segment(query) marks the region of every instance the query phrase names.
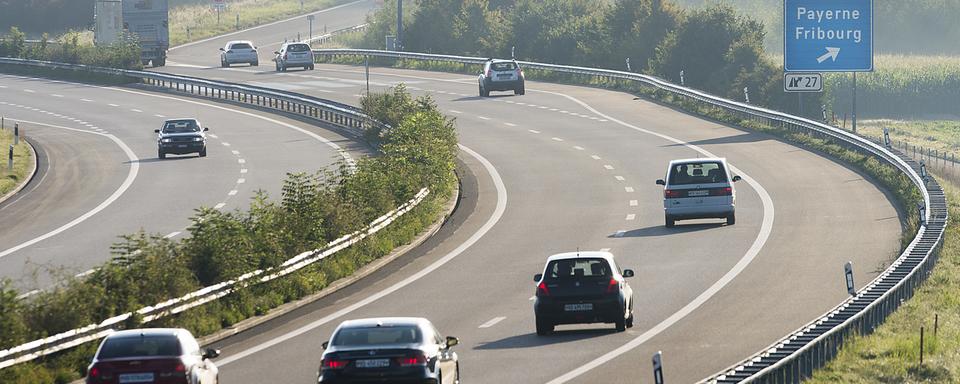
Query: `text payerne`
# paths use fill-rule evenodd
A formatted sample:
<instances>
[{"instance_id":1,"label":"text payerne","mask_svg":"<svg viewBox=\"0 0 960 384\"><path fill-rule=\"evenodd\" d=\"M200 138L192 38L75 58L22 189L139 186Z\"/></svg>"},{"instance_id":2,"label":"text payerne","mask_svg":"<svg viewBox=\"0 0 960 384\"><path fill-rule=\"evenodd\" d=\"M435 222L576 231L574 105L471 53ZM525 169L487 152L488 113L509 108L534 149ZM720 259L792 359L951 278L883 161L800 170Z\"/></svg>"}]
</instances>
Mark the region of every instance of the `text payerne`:
<instances>
[{"instance_id":1,"label":"text payerne","mask_svg":"<svg viewBox=\"0 0 960 384\"><path fill-rule=\"evenodd\" d=\"M859 10L838 9L836 10L824 10L808 9L804 7L797 7L797 20L807 19L808 20L816 20L818 23L824 20L858 20L861 18L861 14Z\"/></svg>"}]
</instances>

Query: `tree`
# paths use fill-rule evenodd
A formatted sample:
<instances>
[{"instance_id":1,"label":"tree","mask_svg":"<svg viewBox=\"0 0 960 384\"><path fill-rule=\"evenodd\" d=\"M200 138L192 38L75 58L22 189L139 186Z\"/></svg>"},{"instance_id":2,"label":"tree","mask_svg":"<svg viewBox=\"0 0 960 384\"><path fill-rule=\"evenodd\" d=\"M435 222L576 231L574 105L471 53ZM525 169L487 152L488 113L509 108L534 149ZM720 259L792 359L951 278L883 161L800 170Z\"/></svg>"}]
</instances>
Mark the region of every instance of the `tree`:
<instances>
[{"instance_id":1,"label":"tree","mask_svg":"<svg viewBox=\"0 0 960 384\"><path fill-rule=\"evenodd\" d=\"M631 58L632 67L638 70L644 69L646 65L656 54L656 48L666 37L669 32L677 28L682 17L680 12L670 1L654 0L618 0L613 6L605 17L605 24L607 28L607 59L603 63L606 67L619 69L624 67L624 59Z\"/></svg>"}]
</instances>

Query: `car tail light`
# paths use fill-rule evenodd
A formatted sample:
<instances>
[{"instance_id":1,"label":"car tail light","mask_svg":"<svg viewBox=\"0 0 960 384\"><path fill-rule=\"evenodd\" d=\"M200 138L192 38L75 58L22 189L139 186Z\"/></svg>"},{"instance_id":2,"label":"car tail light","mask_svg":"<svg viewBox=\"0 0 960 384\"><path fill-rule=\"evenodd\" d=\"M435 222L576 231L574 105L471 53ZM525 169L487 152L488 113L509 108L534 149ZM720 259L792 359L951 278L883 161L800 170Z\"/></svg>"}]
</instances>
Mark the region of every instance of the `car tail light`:
<instances>
[{"instance_id":1,"label":"car tail light","mask_svg":"<svg viewBox=\"0 0 960 384\"><path fill-rule=\"evenodd\" d=\"M549 290L547 286L544 282L540 282L538 286L537 287L537 292L538 296L550 296Z\"/></svg>"},{"instance_id":2,"label":"car tail light","mask_svg":"<svg viewBox=\"0 0 960 384\"><path fill-rule=\"evenodd\" d=\"M88 377L91 378L95 379L100 377L101 373L100 368L99 368L95 366L90 369L88 373Z\"/></svg>"},{"instance_id":3,"label":"car tail light","mask_svg":"<svg viewBox=\"0 0 960 384\"><path fill-rule=\"evenodd\" d=\"M523 76L523 72L522 69L518 68L517 71L517 75L518 77L522 77Z\"/></svg>"},{"instance_id":4,"label":"car tail light","mask_svg":"<svg viewBox=\"0 0 960 384\"><path fill-rule=\"evenodd\" d=\"M711 191L711 195L716 196L728 196L732 195L732 187L726 187L722 188L716 188Z\"/></svg>"},{"instance_id":5,"label":"car tail light","mask_svg":"<svg viewBox=\"0 0 960 384\"><path fill-rule=\"evenodd\" d=\"M342 369L346 367L349 361L329 357L322 360L321 370L336 369Z\"/></svg>"},{"instance_id":6,"label":"car tail light","mask_svg":"<svg viewBox=\"0 0 960 384\"><path fill-rule=\"evenodd\" d=\"M286 60L288 59L288 55L286 52L283 56L283 59Z\"/></svg>"},{"instance_id":7,"label":"car tail light","mask_svg":"<svg viewBox=\"0 0 960 384\"><path fill-rule=\"evenodd\" d=\"M681 197L682 193L681 191L677 190L671 190L668 189L664 190L664 197L667 198L677 198Z\"/></svg>"},{"instance_id":8,"label":"car tail light","mask_svg":"<svg viewBox=\"0 0 960 384\"><path fill-rule=\"evenodd\" d=\"M419 366L423 366L427 364L427 359L423 354L420 353L409 356L401 357L397 359L398 364L402 367Z\"/></svg>"},{"instance_id":9,"label":"car tail light","mask_svg":"<svg viewBox=\"0 0 960 384\"><path fill-rule=\"evenodd\" d=\"M182 363L177 363L177 364L172 371L166 371L160 372L159 377L181 377L185 376L186 370L186 366Z\"/></svg>"},{"instance_id":10,"label":"car tail light","mask_svg":"<svg viewBox=\"0 0 960 384\"><path fill-rule=\"evenodd\" d=\"M489 78L490 77L492 76L492 70L488 69L486 72L485 76Z\"/></svg>"},{"instance_id":11,"label":"car tail light","mask_svg":"<svg viewBox=\"0 0 960 384\"><path fill-rule=\"evenodd\" d=\"M608 284L606 292L607 294L619 292L619 281L614 278L611 278Z\"/></svg>"}]
</instances>

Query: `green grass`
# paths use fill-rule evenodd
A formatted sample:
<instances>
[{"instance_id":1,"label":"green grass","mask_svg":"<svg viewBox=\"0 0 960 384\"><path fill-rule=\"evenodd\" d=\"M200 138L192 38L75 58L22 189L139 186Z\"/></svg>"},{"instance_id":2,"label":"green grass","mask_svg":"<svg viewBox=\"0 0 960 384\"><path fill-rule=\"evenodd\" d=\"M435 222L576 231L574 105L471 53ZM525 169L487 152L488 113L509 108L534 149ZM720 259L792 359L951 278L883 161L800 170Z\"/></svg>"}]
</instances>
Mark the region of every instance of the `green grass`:
<instances>
[{"instance_id":1,"label":"green grass","mask_svg":"<svg viewBox=\"0 0 960 384\"><path fill-rule=\"evenodd\" d=\"M0 133L0 152L2 152L2 160L0 166L0 198L15 189L20 185L28 181L30 170L34 161L33 157L28 145L22 139L18 145L14 147L14 164L12 172L8 171L8 161L9 147L14 142L13 131L14 122L6 118L5 127ZM26 127L21 126L22 129Z\"/></svg>"},{"instance_id":2,"label":"green grass","mask_svg":"<svg viewBox=\"0 0 960 384\"><path fill-rule=\"evenodd\" d=\"M891 140L905 142L911 145L935 150L941 153L954 153L960 156L960 120L904 120L879 119L875 120L865 120L858 122L858 132L864 135L872 137L882 137L883 128L889 128Z\"/></svg>"},{"instance_id":3,"label":"green grass","mask_svg":"<svg viewBox=\"0 0 960 384\"><path fill-rule=\"evenodd\" d=\"M904 304L869 336L848 339L837 358L815 373L809 383L953 383L960 382L960 226L960 203L960 186L941 180L947 195L950 219L941 256L930 277L911 299ZM919 334L921 326L925 327L924 354L924 365L919 365ZM937 336L933 337L934 317L939 315Z\"/></svg>"},{"instance_id":4,"label":"green grass","mask_svg":"<svg viewBox=\"0 0 960 384\"><path fill-rule=\"evenodd\" d=\"M240 29L246 28L326 8L346 2L346 0L303 0L303 9L300 0L237 0L228 2L228 7L220 15L220 23L217 22L217 12L212 9L209 2L195 4L173 5L169 13L169 23L171 47L188 42L235 31L239 14ZM315 34L323 30L323 25L314 24ZM294 33L290 38L296 38ZM307 25L305 17L303 23Z\"/></svg>"}]
</instances>

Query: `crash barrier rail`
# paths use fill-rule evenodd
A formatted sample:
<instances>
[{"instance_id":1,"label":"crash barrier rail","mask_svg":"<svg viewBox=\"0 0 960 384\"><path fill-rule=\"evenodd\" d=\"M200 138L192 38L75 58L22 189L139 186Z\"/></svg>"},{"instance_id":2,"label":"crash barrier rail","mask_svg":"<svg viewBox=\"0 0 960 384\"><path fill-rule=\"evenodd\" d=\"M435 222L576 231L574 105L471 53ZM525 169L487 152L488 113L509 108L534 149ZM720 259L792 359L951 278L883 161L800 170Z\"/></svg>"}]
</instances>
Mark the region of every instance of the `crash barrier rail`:
<instances>
[{"instance_id":1,"label":"crash barrier rail","mask_svg":"<svg viewBox=\"0 0 960 384\"><path fill-rule=\"evenodd\" d=\"M0 369L8 367L77 346L106 336L135 316L144 323L176 314L220 298L240 289L276 279L318 262L378 232L420 204L431 192L424 187L412 199L371 222L364 228L334 240L322 248L297 255L275 267L253 271L231 280L216 284L182 296L82 327L0 351ZM0 58L0 64L7 64L80 71L133 77L145 84L187 92L192 94L253 104L294 113L346 128L359 128L367 124L380 124L353 107L312 97L237 84L211 81L175 75L82 66L69 64Z\"/></svg>"},{"instance_id":2,"label":"crash barrier rail","mask_svg":"<svg viewBox=\"0 0 960 384\"><path fill-rule=\"evenodd\" d=\"M629 80L685 99L715 112L724 112L752 122L804 133L841 144L848 148L874 157L900 170L918 187L923 198L920 214L921 224L915 237L898 258L879 276L831 310L759 352L716 374L704 379L702 383L797 383L813 374L813 370L824 365L837 354L845 338L857 334L867 334L876 327L906 299L910 297L932 270L942 246L947 217L946 199L939 184L927 176L925 170L907 154L844 130L820 122L711 95L694 89L676 85L651 76L629 72L531 62L517 61L524 68L599 78ZM484 64L485 58L374 50L348 49L314 49L315 57L376 57L474 65ZM842 272L838 265L838 278Z\"/></svg>"},{"instance_id":3,"label":"crash barrier rail","mask_svg":"<svg viewBox=\"0 0 960 384\"><path fill-rule=\"evenodd\" d=\"M308 39L304 42L311 43L318 42L320 45L325 44L335 38L339 35L347 33L354 32L364 31L369 25L365 23L332 31L328 33Z\"/></svg>"}]
</instances>

